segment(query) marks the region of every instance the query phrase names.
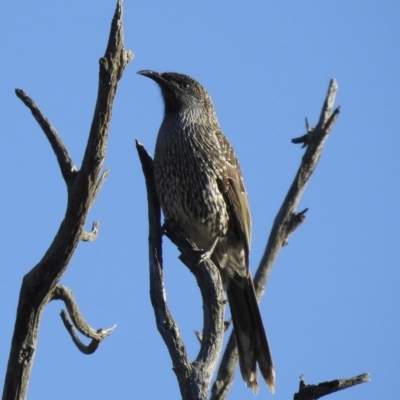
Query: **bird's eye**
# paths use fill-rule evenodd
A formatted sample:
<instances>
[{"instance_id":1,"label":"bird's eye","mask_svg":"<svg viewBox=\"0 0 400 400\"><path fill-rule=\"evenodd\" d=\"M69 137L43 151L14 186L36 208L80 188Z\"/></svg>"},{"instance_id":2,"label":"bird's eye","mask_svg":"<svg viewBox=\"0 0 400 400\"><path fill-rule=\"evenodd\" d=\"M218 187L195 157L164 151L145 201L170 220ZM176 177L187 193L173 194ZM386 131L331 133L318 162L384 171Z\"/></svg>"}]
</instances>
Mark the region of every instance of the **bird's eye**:
<instances>
[{"instance_id":1,"label":"bird's eye","mask_svg":"<svg viewBox=\"0 0 400 400\"><path fill-rule=\"evenodd\" d=\"M189 88L189 84L186 82L182 82L181 81L180 86L182 89L185 89Z\"/></svg>"}]
</instances>

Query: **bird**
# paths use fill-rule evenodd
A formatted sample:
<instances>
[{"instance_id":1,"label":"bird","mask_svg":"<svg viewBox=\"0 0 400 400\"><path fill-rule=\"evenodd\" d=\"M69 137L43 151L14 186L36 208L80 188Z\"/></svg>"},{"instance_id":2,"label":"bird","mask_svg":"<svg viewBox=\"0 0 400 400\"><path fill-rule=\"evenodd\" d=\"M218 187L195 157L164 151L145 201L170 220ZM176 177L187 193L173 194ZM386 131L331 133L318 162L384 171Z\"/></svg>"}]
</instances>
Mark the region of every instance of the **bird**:
<instances>
[{"instance_id":1,"label":"bird","mask_svg":"<svg viewBox=\"0 0 400 400\"><path fill-rule=\"evenodd\" d=\"M253 282L249 268L249 252L251 236L251 222L248 200L239 163L232 147L220 127L210 96L201 84L191 77L180 73L168 72L160 73L149 70L142 70L137 73L155 81L160 87L164 105L164 116L157 136L154 157L154 175L156 191L165 219L174 223L194 242L199 249L212 250L210 258L219 269L223 285L227 293L237 345L241 375L245 383L256 394L258 390L257 375L257 365L269 389L273 394L275 387L275 372L268 342L258 305Z\"/></svg>"}]
</instances>

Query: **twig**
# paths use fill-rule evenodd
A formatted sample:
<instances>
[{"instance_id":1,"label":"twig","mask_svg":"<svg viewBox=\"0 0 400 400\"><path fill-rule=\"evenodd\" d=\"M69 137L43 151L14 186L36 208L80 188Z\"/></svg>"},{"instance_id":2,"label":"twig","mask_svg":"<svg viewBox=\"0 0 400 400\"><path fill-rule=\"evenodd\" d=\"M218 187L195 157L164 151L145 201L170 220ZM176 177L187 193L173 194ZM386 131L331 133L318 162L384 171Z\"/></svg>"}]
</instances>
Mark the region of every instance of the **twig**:
<instances>
[{"instance_id":1,"label":"twig","mask_svg":"<svg viewBox=\"0 0 400 400\"><path fill-rule=\"evenodd\" d=\"M71 290L61 285L57 285L54 290L51 300L63 300L73 323L70 322L66 313L63 309L61 312L61 317L66 328L75 344L82 353L87 354L92 354L98 347L101 341L105 338L115 329L116 325L108 329L100 329L96 330L90 327L84 319L81 314L71 291ZM85 336L92 339L92 342L87 346L82 343L74 331L74 326Z\"/></svg>"},{"instance_id":2,"label":"twig","mask_svg":"<svg viewBox=\"0 0 400 400\"><path fill-rule=\"evenodd\" d=\"M254 278L255 288L259 297L263 293L266 282L274 261L282 246L286 243L289 236L293 231L291 223L291 218L296 214L295 210L308 181L316 167L322 151L323 145L329 134L339 111L338 107L332 115L329 114L334 100L337 88L337 83L333 80L331 80L326 98L323 106L318 124L314 129L308 129L312 132L312 136L308 144L301 163L293 182L274 221L266 248ZM304 212L299 213L304 215Z\"/></svg>"},{"instance_id":3,"label":"twig","mask_svg":"<svg viewBox=\"0 0 400 400\"><path fill-rule=\"evenodd\" d=\"M77 170L63 142L50 122L42 113L34 101L21 89L16 89L15 92L18 98L28 107L45 134L57 158L62 175L67 185L72 181L76 174Z\"/></svg>"}]
</instances>

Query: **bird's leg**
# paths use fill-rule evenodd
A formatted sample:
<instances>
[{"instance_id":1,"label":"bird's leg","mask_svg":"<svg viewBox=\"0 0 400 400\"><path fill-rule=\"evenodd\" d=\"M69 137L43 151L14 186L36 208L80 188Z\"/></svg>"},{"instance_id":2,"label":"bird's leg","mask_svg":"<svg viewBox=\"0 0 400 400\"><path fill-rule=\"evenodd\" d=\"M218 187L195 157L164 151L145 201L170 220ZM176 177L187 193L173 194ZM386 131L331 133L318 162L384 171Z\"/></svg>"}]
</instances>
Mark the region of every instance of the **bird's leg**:
<instances>
[{"instance_id":1,"label":"bird's leg","mask_svg":"<svg viewBox=\"0 0 400 400\"><path fill-rule=\"evenodd\" d=\"M198 253L199 260L197 264L198 265L199 265L206 260L210 259L211 255L212 255L217 244L219 240L219 239L218 235L214 240L210 247L205 249L199 249L197 255Z\"/></svg>"},{"instance_id":2,"label":"bird's leg","mask_svg":"<svg viewBox=\"0 0 400 400\"><path fill-rule=\"evenodd\" d=\"M217 237L209 248L204 249L200 249L194 244L190 238L186 238L186 244L190 246L190 249L184 249L178 246L178 247L181 252L179 258L192 272L192 269L201 265L205 261L209 260L214 250L216 245L218 242L219 238Z\"/></svg>"}]
</instances>

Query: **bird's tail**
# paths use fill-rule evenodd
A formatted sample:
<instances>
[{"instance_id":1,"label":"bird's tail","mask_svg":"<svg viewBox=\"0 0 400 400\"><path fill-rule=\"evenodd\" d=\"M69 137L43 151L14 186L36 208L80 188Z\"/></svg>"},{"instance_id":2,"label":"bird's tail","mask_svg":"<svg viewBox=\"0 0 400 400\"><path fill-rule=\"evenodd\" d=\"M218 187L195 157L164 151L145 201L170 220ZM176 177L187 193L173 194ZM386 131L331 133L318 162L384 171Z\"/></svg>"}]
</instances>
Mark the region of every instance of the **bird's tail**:
<instances>
[{"instance_id":1,"label":"bird's tail","mask_svg":"<svg viewBox=\"0 0 400 400\"><path fill-rule=\"evenodd\" d=\"M233 323L237 344L241 374L248 387L250 387L255 394L258 391L256 363L258 363L260 371L270 391L274 394L275 384L275 373L267 338L259 310L252 279L248 277L245 282L236 282L232 278L227 292Z\"/></svg>"}]
</instances>

